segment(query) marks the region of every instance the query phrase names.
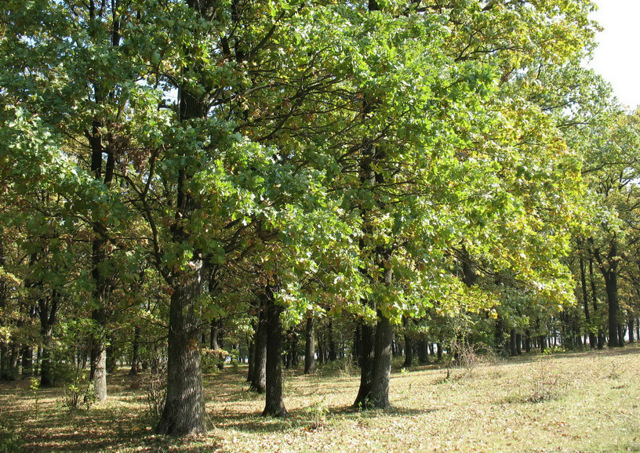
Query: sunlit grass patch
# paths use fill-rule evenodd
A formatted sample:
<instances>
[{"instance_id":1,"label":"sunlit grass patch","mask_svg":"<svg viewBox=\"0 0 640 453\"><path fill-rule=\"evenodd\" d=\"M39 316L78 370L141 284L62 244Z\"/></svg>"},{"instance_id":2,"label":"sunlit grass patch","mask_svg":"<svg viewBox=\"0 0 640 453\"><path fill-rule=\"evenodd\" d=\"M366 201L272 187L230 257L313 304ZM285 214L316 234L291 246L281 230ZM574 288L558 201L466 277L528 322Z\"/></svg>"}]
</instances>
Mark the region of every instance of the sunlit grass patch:
<instances>
[{"instance_id":1,"label":"sunlit grass patch","mask_svg":"<svg viewBox=\"0 0 640 453\"><path fill-rule=\"evenodd\" d=\"M149 415L141 378L131 378L121 371L110 377L110 395L107 403L84 410L71 411L62 404L63 389L38 389L38 417L35 413L35 396L27 381L0 384L0 451L214 451L237 452L275 451L363 451L638 451L640 444L640 349L632 345L623 350L527 357L475 364L471 374L462 367L450 369L450 379L445 379L448 370L431 365L393 373L390 392L393 408L386 411L358 411L351 407L358 388L358 378L338 369L307 376L297 371L287 372L285 378L285 403L291 415L287 420L261 417L265 396L249 392L244 369L228 369L205 377L208 434L194 438L175 439L153 435L154 420Z\"/></svg>"}]
</instances>

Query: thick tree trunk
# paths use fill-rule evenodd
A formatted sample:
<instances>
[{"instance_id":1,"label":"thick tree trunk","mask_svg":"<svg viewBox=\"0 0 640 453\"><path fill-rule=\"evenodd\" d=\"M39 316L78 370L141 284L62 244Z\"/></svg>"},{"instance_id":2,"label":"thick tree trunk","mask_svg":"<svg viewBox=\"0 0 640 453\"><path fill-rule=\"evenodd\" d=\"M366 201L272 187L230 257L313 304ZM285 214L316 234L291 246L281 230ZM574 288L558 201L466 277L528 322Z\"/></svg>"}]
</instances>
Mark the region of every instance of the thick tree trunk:
<instances>
[{"instance_id":1,"label":"thick tree trunk","mask_svg":"<svg viewBox=\"0 0 640 453\"><path fill-rule=\"evenodd\" d=\"M360 360L361 374L359 390L355 401L353 405L355 408L362 409L366 408L369 404L369 400L373 383L374 342L375 328L363 322L360 327L361 335L361 353Z\"/></svg>"},{"instance_id":2,"label":"thick tree trunk","mask_svg":"<svg viewBox=\"0 0 640 453\"><path fill-rule=\"evenodd\" d=\"M509 343L510 349L510 356L516 356L518 355L517 346L517 336L516 329L511 329L510 334L510 339Z\"/></svg>"},{"instance_id":3,"label":"thick tree trunk","mask_svg":"<svg viewBox=\"0 0 640 453\"><path fill-rule=\"evenodd\" d=\"M282 343L283 337L280 316L283 310L281 306L277 305L275 301L272 289L268 287L266 292L267 334L266 387L266 398L263 416L282 417L288 416L283 399L283 390L282 386L283 382L282 367Z\"/></svg>"},{"instance_id":4,"label":"thick tree trunk","mask_svg":"<svg viewBox=\"0 0 640 453\"><path fill-rule=\"evenodd\" d=\"M200 333L199 324L199 319L196 312L196 304L203 290L202 267L202 261L192 262L194 269L192 273L182 276L180 284L175 286L171 297L169 326L167 371L168 373L166 403L160 420L156 429L156 433L177 436L193 435L205 432L204 419L204 400L201 369L201 354L199 344Z\"/></svg>"},{"instance_id":5,"label":"thick tree trunk","mask_svg":"<svg viewBox=\"0 0 640 453\"><path fill-rule=\"evenodd\" d=\"M309 374L314 373L316 369L315 352L315 323L313 315L314 314L310 314L307 319L305 333L305 361L304 374Z\"/></svg>"},{"instance_id":6,"label":"thick tree trunk","mask_svg":"<svg viewBox=\"0 0 640 453\"><path fill-rule=\"evenodd\" d=\"M91 362L90 379L92 380L94 387L94 392L97 402L104 402L107 398L107 351L104 343L100 342L95 344L91 352Z\"/></svg>"},{"instance_id":7,"label":"thick tree trunk","mask_svg":"<svg viewBox=\"0 0 640 453\"><path fill-rule=\"evenodd\" d=\"M529 330L527 329L525 332L525 351L526 353L530 353L531 351L531 334Z\"/></svg>"},{"instance_id":8,"label":"thick tree trunk","mask_svg":"<svg viewBox=\"0 0 640 453\"><path fill-rule=\"evenodd\" d=\"M601 255L598 249L594 249L594 255L598 263L598 265L604 279L608 306L608 321L609 347L617 347L622 345L619 336L619 327L618 312L619 310L617 274L618 264L617 241L614 235L610 243L609 250L606 259Z\"/></svg>"},{"instance_id":9,"label":"thick tree trunk","mask_svg":"<svg viewBox=\"0 0 640 453\"><path fill-rule=\"evenodd\" d=\"M254 343L255 343L253 358L254 363L253 374L251 375L250 386L251 389L261 394L266 391L266 374L267 352L267 337L268 331L266 315L266 300L263 298L256 328Z\"/></svg>"},{"instance_id":10,"label":"thick tree trunk","mask_svg":"<svg viewBox=\"0 0 640 453\"><path fill-rule=\"evenodd\" d=\"M420 364L424 365L429 363L429 350L428 343L427 339L421 338L418 343L418 348L419 352L418 352Z\"/></svg>"},{"instance_id":11,"label":"thick tree trunk","mask_svg":"<svg viewBox=\"0 0 640 453\"><path fill-rule=\"evenodd\" d=\"M379 313L379 320L376 327L375 344L375 348L373 364L372 383L370 398L371 405L377 408L386 409L390 407L389 396L389 388L391 372L393 330L389 319Z\"/></svg>"}]
</instances>

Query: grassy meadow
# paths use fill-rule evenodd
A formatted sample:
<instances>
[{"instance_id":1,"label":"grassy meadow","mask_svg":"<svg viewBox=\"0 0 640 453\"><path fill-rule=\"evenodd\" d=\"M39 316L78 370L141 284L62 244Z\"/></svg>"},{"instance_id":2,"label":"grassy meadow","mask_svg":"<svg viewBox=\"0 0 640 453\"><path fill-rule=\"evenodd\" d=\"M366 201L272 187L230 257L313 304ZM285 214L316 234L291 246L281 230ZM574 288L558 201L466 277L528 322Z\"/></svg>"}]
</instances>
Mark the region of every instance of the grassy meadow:
<instances>
[{"instance_id":1,"label":"grassy meadow","mask_svg":"<svg viewBox=\"0 0 640 453\"><path fill-rule=\"evenodd\" d=\"M147 452L164 451L285 452L289 451L360 452L394 451L405 452L453 451L602 452L640 451L640 347L628 346L620 350L525 356L503 360L471 360L465 366L449 370L434 365L393 372L390 394L393 410L360 412L350 409L359 381L357 370L347 364L309 376L289 371L285 383L285 402L291 417L284 419L262 418L263 396L247 392L244 368L228 368L219 373L206 376L208 433L197 438L175 439L153 435L153 419L148 410L145 376L129 377L124 370L109 376L110 394L107 403L87 409L70 410L65 403L69 395L63 388L33 389L28 380L0 384L0 451L98 451Z\"/></svg>"}]
</instances>

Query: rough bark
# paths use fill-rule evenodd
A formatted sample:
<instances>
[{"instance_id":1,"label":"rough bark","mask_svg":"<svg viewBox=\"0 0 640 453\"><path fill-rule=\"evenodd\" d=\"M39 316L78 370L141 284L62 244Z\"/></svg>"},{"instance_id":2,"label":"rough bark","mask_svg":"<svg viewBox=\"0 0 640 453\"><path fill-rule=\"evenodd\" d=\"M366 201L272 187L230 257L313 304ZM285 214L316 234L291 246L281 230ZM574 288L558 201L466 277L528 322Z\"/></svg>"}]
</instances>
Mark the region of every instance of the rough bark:
<instances>
[{"instance_id":1,"label":"rough bark","mask_svg":"<svg viewBox=\"0 0 640 453\"><path fill-rule=\"evenodd\" d=\"M618 313L619 309L618 290L618 247L616 238L614 236L609 243L609 249L606 258L602 256L598 248L594 249L594 255L597 261L599 268L604 279L607 298L608 310L608 323L609 347L617 347L622 345L619 336L619 326Z\"/></svg>"},{"instance_id":2,"label":"rough bark","mask_svg":"<svg viewBox=\"0 0 640 453\"><path fill-rule=\"evenodd\" d=\"M202 262L194 263L195 269L190 273L182 276L171 297L169 328L167 373L168 371L166 403L160 420L156 429L156 433L178 436L199 434L205 432L204 419L204 401L201 368L201 353L199 345L200 330L199 325L200 320L195 310L195 305L203 290L202 275Z\"/></svg>"},{"instance_id":3,"label":"rough bark","mask_svg":"<svg viewBox=\"0 0 640 453\"><path fill-rule=\"evenodd\" d=\"M372 380L371 390L369 399L372 406L377 408L386 409L390 407L389 396L389 387L391 372L393 331L390 320L379 312L379 320L376 327Z\"/></svg>"},{"instance_id":4,"label":"rough bark","mask_svg":"<svg viewBox=\"0 0 640 453\"><path fill-rule=\"evenodd\" d=\"M361 335L360 345L361 349L360 363L361 371L360 385L356 399L353 405L355 408L362 409L366 408L369 404L369 400L371 392L373 380L374 337L375 332L375 328L363 322L360 327Z\"/></svg>"},{"instance_id":5,"label":"rough bark","mask_svg":"<svg viewBox=\"0 0 640 453\"><path fill-rule=\"evenodd\" d=\"M267 323L265 310L266 308L266 302L263 298L263 302L259 313L254 340L255 346L253 357L254 366L250 381L250 388L255 391L261 394L266 391L266 373L267 351Z\"/></svg>"},{"instance_id":6,"label":"rough bark","mask_svg":"<svg viewBox=\"0 0 640 453\"><path fill-rule=\"evenodd\" d=\"M272 288L268 287L266 293L267 346L266 373L266 398L263 416L282 417L288 416L283 400L282 347L283 338L282 327L280 318L283 308L276 303Z\"/></svg>"}]
</instances>

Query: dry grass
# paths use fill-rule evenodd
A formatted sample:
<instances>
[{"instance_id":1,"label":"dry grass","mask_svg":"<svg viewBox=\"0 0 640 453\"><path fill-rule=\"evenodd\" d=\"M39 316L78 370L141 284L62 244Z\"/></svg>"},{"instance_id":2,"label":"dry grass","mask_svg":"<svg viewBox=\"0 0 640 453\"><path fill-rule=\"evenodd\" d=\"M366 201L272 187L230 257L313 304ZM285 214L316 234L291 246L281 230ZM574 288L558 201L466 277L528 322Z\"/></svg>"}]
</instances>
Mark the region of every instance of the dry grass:
<instances>
[{"instance_id":1,"label":"dry grass","mask_svg":"<svg viewBox=\"0 0 640 453\"><path fill-rule=\"evenodd\" d=\"M263 397L247 392L242 371L227 370L207 378L207 411L210 430L207 435L192 439L178 440L152 435L152 422L146 413L145 394L132 379L120 373L111 377L109 402L86 411L70 411L64 407L62 389L40 389L38 418L35 411L35 399L27 381L0 385L0 451L166 451L218 451L241 452L272 451L337 451L360 452L389 451L549 451L586 452L640 451L640 348L633 346L621 350L529 357L475 366L472 374L463 369L454 369L449 379L444 379L447 371L432 366L393 374L390 397L395 409L384 412L356 412L349 408L357 392L358 378L342 372L331 375L303 376L296 372L286 377L286 404L292 416L285 420L264 418L259 415L263 407Z\"/></svg>"}]
</instances>

